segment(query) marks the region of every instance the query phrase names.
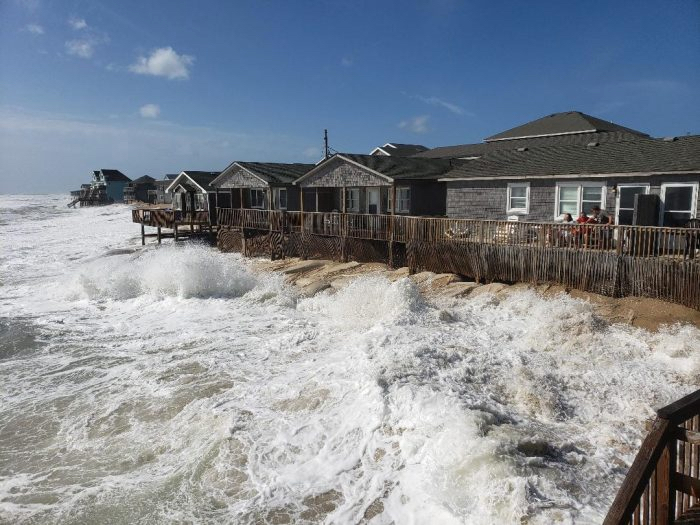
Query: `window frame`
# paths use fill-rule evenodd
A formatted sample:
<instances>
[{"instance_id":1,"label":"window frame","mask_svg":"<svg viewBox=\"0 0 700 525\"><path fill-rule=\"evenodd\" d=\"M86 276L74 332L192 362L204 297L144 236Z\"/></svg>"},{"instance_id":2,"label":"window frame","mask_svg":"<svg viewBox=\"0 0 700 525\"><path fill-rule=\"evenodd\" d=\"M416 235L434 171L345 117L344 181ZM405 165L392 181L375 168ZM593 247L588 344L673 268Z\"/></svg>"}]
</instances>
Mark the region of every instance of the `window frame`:
<instances>
[{"instance_id":1,"label":"window frame","mask_svg":"<svg viewBox=\"0 0 700 525\"><path fill-rule=\"evenodd\" d=\"M251 209L265 209L265 188L250 188L249 191L250 205ZM257 205L253 203L259 199L253 197L254 194L257 195L259 194L261 196L260 200L260 204Z\"/></svg>"},{"instance_id":2,"label":"window frame","mask_svg":"<svg viewBox=\"0 0 700 525\"><path fill-rule=\"evenodd\" d=\"M194 193L194 211L206 211L206 206L208 199L207 194L203 193Z\"/></svg>"},{"instance_id":3,"label":"window frame","mask_svg":"<svg viewBox=\"0 0 700 525\"><path fill-rule=\"evenodd\" d=\"M273 202L275 210L288 210L288 188L284 187L273 187ZM281 200L282 192L284 192L284 200L285 202L283 207L281 204Z\"/></svg>"},{"instance_id":4,"label":"window frame","mask_svg":"<svg viewBox=\"0 0 700 525\"><path fill-rule=\"evenodd\" d=\"M396 186L396 213L410 213L411 201L411 186ZM407 197L402 197L401 192L403 191L407 191ZM406 204L406 206L402 206L402 202Z\"/></svg>"},{"instance_id":5,"label":"window frame","mask_svg":"<svg viewBox=\"0 0 700 525\"><path fill-rule=\"evenodd\" d=\"M360 187L345 187L345 209L346 213L360 213ZM353 201L356 203L355 206L348 205ZM352 198L353 193L357 197Z\"/></svg>"},{"instance_id":6,"label":"window frame","mask_svg":"<svg viewBox=\"0 0 700 525\"><path fill-rule=\"evenodd\" d=\"M602 211L606 211L607 189L607 183L605 182L586 181L580 182L561 182L557 181L555 184L555 196L554 219L556 219L562 215L560 211L560 188L565 187L577 187L577 209L575 215L577 216L582 212L583 194L583 187L593 187L601 189L601 198L598 204Z\"/></svg>"},{"instance_id":7,"label":"window frame","mask_svg":"<svg viewBox=\"0 0 700 525\"><path fill-rule=\"evenodd\" d=\"M519 182L517 183L508 183L507 188L507 192L506 213L510 215L525 215L529 214L530 194L530 182ZM525 208L514 208L511 206L512 192L512 188L517 188L523 187L526 189L525 196ZM517 198L523 198L521 197L514 197Z\"/></svg>"},{"instance_id":8,"label":"window frame","mask_svg":"<svg viewBox=\"0 0 700 525\"><path fill-rule=\"evenodd\" d=\"M648 195L650 192L650 184L647 182L642 182L640 183L621 183L616 185L615 198L615 224L619 224L620 211L623 210L627 211L634 208L621 208L620 204L621 202L621 193L623 188L634 188L641 187L645 188L644 195Z\"/></svg>"},{"instance_id":9,"label":"window frame","mask_svg":"<svg viewBox=\"0 0 700 525\"><path fill-rule=\"evenodd\" d=\"M698 194L700 183L692 181L688 182L682 182L662 183L660 186L660 194L659 219L658 224L664 227L664 216L666 211L677 212L683 210L666 210L666 189L669 187L693 187L693 192L691 196L691 209L689 210L692 218L697 217L698 211Z\"/></svg>"}]
</instances>

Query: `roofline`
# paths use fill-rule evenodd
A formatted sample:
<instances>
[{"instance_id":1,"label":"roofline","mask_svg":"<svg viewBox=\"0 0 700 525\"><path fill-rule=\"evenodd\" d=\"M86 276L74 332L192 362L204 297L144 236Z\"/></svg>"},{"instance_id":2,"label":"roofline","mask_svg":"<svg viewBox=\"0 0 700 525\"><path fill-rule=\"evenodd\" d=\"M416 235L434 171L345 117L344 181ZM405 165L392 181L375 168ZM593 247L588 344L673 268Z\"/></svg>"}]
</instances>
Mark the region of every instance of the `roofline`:
<instances>
[{"instance_id":1,"label":"roofline","mask_svg":"<svg viewBox=\"0 0 700 525\"><path fill-rule=\"evenodd\" d=\"M341 154L336 154L323 161L311 170L293 182L293 185L295 185L315 172L325 165L328 162L332 159L339 158L345 161L355 165L372 173L388 181L393 183L394 179L388 176L376 171L346 157Z\"/></svg>"},{"instance_id":2,"label":"roofline","mask_svg":"<svg viewBox=\"0 0 700 525\"><path fill-rule=\"evenodd\" d=\"M460 181L509 180L517 179L522 180L559 178L570 179L586 177L591 178L624 177L645 177L661 175L689 175L700 174L700 167L699 169L690 171L664 171L642 172L599 173L591 174L584 173L570 174L538 175L533 175L521 176L523 175L484 177L465 177L443 178L437 180L441 182Z\"/></svg>"},{"instance_id":3,"label":"roofline","mask_svg":"<svg viewBox=\"0 0 700 525\"><path fill-rule=\"evenodd\" d=\"M369 155L374 155L374 153L378 151L382 152L387 156L391 156L386 150L382 149L387 146L377 147L369 153L371 154Z\"/></svg>"},{"instance_id":4,"label":"roofline","mask_svg":"<svg viewBox=\"0 0 700 525\"><path fill-rule=\"evenodd\" d=\"M596 129L591 129L589 130L583 130L567 132L554 133L546 134L526 135L513 137L497 138L488 138L484 139L484 142L491 142L512 140L544 137L579 134L603 132Z\"/></svg>"},{"instance_id":5,"label":"roofline","mask_svg":"<svg viewBox=\"0 0 700 525\"><path fill-rule=\"evenodd\" d=\"M263 179L257 174L241 164L242 161L234 161L221 172L209 185L213 187L218 190L219 188L213 184L217 181L217 180L225 174L228 170L234 166L237 166L259 180L263 182L265 186L269 186L269 183Z\"/></svg>"},{"instance_id":6,"label":"roofline","mask_svg":"<svg viewBox=\"0 0 700 525\"><path fill-rule=\"evenodd\" d=\"M209 192L203 188L186 173L186 171L182 171L173 181L166 189L165 192L170 193L172 188L178 184L181 177L185 177L188 179L205 194Z\"/></svg>"}]
</instances>

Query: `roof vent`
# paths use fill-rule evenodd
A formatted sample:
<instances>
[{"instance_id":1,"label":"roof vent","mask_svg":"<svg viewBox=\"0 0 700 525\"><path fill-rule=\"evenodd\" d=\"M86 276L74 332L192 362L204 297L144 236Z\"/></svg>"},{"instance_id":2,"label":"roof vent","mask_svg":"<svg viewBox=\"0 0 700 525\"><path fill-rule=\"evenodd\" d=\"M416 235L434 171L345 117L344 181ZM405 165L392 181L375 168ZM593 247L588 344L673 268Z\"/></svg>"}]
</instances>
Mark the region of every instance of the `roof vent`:
<instances>
[{"instance_id":1,"label":"roof vent","mask_svg":"<svg viewBox=\"0 0 700 525\"><path fill-rule=\"evenodd\" d=\"M526 147L520 147L515 151L522 152L526 151L529 149Z\"/></svg>"},{"instance_id":2,"label":"roof vent","mask_svg":"<svg viewBox=\"0 0 700 525\"><path fill-rule=\"evenodd\" d=\"M599 145L599 142L594 141L592 142L587 143L587 147L595 147Z\"/></svg>"},{"instance_id":3,"label":"roof vent","mask_svg":"<svg viewBox=\"0 0 700 525\"><path fill-rule=\"evenodd\" d=\"M679 137L671 136L669 137L665 137L664 136L663 141L668 142L673 142L677 140L678 138Z\"/></svg>"}]
</instances>

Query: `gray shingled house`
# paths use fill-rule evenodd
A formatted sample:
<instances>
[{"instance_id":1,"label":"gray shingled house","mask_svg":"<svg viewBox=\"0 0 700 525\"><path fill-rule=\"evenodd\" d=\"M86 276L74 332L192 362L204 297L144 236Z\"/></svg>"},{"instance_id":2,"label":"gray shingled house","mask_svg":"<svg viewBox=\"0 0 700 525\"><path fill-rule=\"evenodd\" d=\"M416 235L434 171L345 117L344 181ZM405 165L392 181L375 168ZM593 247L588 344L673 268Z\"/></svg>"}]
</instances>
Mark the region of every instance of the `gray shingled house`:
<instances>
[{"instance_id":1,"label":"gray shingled house","mask_svg":"<svg viewBox=\"0 0 700 525\"><path fill-rule=\"evenodd\" d=\"M217 206L223 208L243 208L299 211L299 188L292 183L313 168L315 164L287 163L268 163L236 161L232 163L215 179L211 182L211 186L215 189L217 197Z\"/></svg>"},{"instance_id":2,"label":"gray shingled house","mask_svg":"<svg viewBox=\"0 0 700 525\"><path fill-rule=\"evenodd\" d=\"M378 155L342 154L334 155L324 160L295 182L303 191L303 210L308 211L383 214L394 212L398 214L445 216L446 184L438 180L449 172L453 165L450 160L413 158Z\"/></svg>"},{"instance_id":3,"label":"gray shingled house","mask_svg":"<svg viewBox=\"0 0 700 525\"><path fill-rule=\"evenodd\" d=\"M211 182L219 175L219 172L212 172L187 170L182 172L172 180L166 189L166 192L172 194L172 204L174 209L182 211L183 213L200 212L207 212L216 208L215 193L215 189L211 186Z\"/></svg>"},{"instance_id":4,"label":"gray shingled house","mask_svg":"<svg viewBox=\"0 0 700 525\"><path fill-rule=\"evenodd\" d=\"M437 148L418 154L416 158L453 159L454 166L440 181L446 183L446 212L448 216L481 219L548 221L557 220L567 211L575 217L581 211L589 212L593 206L600 206L619 224L681 226L698 213L700 176L700 136L653 138L646 134L578 112L566 112L548 116L489 137L482 143Z\"/></svg>"},{"instance_id":5,"label":"gray shingled house","mask_svg":"<svg viewBox=\"0 0 700 525\"><path fill-rule=\"evenodd\" d=\"M151 191L155 189L155 179L147 175L145 175L126 184L123 191L124 197L124 202L128 204L136 202L146 202L154 204L156 203L155 199L151 195Z\"/></svg>"}]
</instances>

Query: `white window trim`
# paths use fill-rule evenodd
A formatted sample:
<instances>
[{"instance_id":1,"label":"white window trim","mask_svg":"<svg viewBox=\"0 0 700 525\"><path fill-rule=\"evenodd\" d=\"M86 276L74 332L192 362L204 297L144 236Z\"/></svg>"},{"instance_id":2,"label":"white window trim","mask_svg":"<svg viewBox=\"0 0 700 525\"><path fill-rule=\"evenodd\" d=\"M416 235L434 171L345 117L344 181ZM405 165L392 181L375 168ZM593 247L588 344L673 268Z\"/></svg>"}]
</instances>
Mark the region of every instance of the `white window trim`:
<instances>
[{"instance_id":1,"label":"white window trim","mask_svg":"<svg viewBox=\"0 0 700 525\"><path fill-rule=\"evenodd\" d=\"M346 212L351 213L359 213L360 209L360 187L347 187L345 190L346 194L345 197L346 201L345 204L346 208ZM348 203L350 192L356 192L357 198L355 199L356 205L355 207L348 207Z\"/></svg>"},{"instance_id":2,"label":"white window trim","mask_svg":"<svg viewBox=\"0 0 700 525\"><path fill-rule=\"evenodd\" d=\"M555 191L555 197L554 218L556 219L561 215L559 212L560 196L559 187L578 187L577 198L577 215L581 213L582 199L582 189L585 187L601 187L601 201L600 206L602 211L606 209L607 190L607 186L605 182L597 182L588 181L584 182L556 182Z\"/></svg>"},{"instance_id":3,"label":"white window trim","mask_svg":"<svg viewBox=\"0 0 700 525\"><path fill-rule=\"evenodd\" d=\"M250 188L249 192L250 202L251 209L265 209L265 190L261 188ZM262 195L262 203L259 205L253 205L253 192L260 192Z\"/></svg>"},{"instance_id":4,"label":"white window trim","mask_svg":"<svg viewBox=\"0 0 700 525\"><path fill-rule=\"evenodd\" d=\"M624 183L622 184L617 184L616 187L617 188L615 200L616 200L615 211L615 224L619 224L620 200L621 188L630 187L644 187L645 189L644 195L648 195L650 192L650 183Z\"/></svg>"},{"instance_id":5,"label":"white window trim","mask_svg":"<svg viewBox=\"0 0 700 525\"><path fill-rule=\"evenodd\" d=\"M287 210L288 204L289 193L287 188L275 187L277 188L273 188L273 201L277 209L282 210ZM286 193L285 199L287 203L283 208L281 205L281 201L280 196L282 191Z\"/></svg>"},{"instance_id":6,"label":"white window trim","mask_svg":"<svg viewBox=\"0 0 700 525\"><path fill-rule=\"evenodd\" d=\"M396 213L410 213L411 197L411 186L396 186L396 199L397 201L396 206L397 208ZM399 196L400 190L409 190L408 204L408 208L401 208L400 203L402 199Z\"/></svg>"},{"instance_id":7,"label":"white window trim","mask_svg":"<svg viewBox=\"0 0 700 525\"><path fill-rule=\"evenodd\" d=\"M507 188L507 192L506 213L510 215L524 215L529 214L530 194L530 182L526 183L508 183ZM511 189L514 187L525 187L526 191L525 200L526 198L525 208L511 208L510 204L511 202ZM558 196L558 190L557 193Z\"/></svg>"},{"instance_id":8,"label":"white window trim","mask_svg":"<svg viewBox=\"0 0 700 525\"><path fill-rule=\"evenodd\" d=\"M697 217L698 190L699 182L678 182L676 183L661 183L660 195L659 218L658 224L663 226L664 222L664 214L666 210L665 204L666 188L671 187L693 187L693 191L691 203L691 217Z\"/></svg>"}]
</instances>

